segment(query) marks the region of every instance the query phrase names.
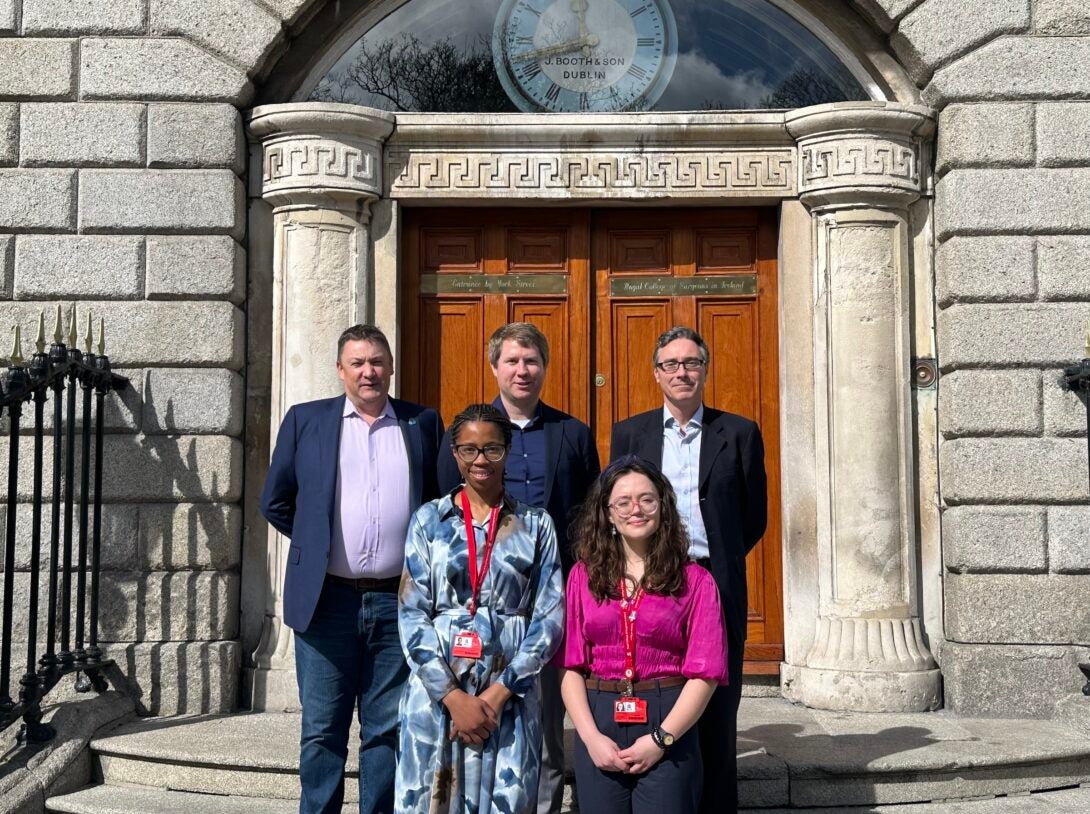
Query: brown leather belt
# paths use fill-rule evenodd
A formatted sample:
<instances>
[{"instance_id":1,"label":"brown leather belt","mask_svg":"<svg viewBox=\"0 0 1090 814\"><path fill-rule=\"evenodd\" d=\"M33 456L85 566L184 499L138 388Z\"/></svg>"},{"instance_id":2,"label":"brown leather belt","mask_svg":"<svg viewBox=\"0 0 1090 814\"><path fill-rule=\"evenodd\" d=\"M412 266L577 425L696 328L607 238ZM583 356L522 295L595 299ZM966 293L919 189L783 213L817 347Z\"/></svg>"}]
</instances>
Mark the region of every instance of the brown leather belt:
<instances>
[{"instance_id":1,"label":"brown leather belt","mask_svg":"<svg viewBox=\"0 0 1090 814\"><path fill-rule=\"evenodd\" d=\"M682 675L671 677L634 682L631 687L634 692L665 689L680 686L686 683L688 679ZM585 679L587 689L596 691L621 693L627 690L628 682L621 680L610 680L600 679L592 676Z\"/></svg>"},{"instance_id":2,"label":"brown leather belt","mask_svg":"<svg viewBox=\"0 0 1090 814\"><path fill-rule=\"evenodd\" d=\"M378 578L348 578L326 573L326 580L351 588L361 593L371 592L388 593L398 593L400 584L400 577Z\"/></svg>"}]
</instances>

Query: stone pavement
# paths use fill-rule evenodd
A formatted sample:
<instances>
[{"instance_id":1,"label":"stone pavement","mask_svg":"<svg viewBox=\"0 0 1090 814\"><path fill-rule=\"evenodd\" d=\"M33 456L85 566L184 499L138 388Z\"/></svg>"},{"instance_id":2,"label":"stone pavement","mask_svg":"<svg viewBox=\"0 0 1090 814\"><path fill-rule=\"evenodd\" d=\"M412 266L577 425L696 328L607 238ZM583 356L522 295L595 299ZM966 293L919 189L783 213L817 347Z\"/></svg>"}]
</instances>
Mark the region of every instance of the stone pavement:
<instances>
[{"instance_id":1,"label":"stone pavement","mask_svg":"<svg viewBox=\"0 0 1090 814\"><path fill-rule=\"evenodd\" d=\"M1082 733L1052 721L959 718L949 713L893 714L830 713L796 707L781 699L745 698L739 721L739 770L741 799L746 810L774 812L804 808L816 814L841 810L898 814L1008 814L1021 811L1062 814L1090 811L1090 780L1090 740ZM106 786L52 799L50 809L83 814L142 811L159 812L200 810L206 812L263 810L272 814L293 810L298 793L297 765L298 717L290 714L244 713L228 716L149 718L127 723L91 743ZM355 772L348 770L347 803L356 799Z\"/></svg>"}]
</instances>

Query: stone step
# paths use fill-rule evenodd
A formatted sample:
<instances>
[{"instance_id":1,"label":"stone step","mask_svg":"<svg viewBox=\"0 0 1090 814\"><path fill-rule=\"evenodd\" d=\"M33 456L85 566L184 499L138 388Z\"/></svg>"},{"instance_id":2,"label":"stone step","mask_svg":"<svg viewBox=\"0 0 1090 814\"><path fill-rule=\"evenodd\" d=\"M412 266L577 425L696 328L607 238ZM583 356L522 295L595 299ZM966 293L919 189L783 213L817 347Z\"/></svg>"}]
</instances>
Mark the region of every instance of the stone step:
<instances>
[{"instance_id":1,"label":"stone step","mask_svg":"<svg viewBox=\"0 0 1090 814\"><path fill-rule=\"evenodd\" d=\"M766 809L888 805L965 800L1065 788L1090 782L1090 739L1054 721L961 718L947 713L900 714L863 714L823 712L796 707L780 699L745 698L739 717L739 787L742 806ZM222 794L225 789L242 796L286 800L298 799L299 716L289 714L245 713L229 716L147 719L129 723L91 742L103 779L109 784L140 785L207 794ZM345 799L355 801L358 790L351 759ZM349 743L359 743L355 731Z\"/></svg>"},{"instance_id":2,"label":"stone step","mask_svg":"<svg viewBox=\"0 0 1090 814\"><path fill-rule=\"evenodd\" d=\"M131 787L112 785L99 785L64 795L52 797L47 802L45 810L67 814L195 814L298 814L298 800L260 798L231 795L172 791L147 787ZM357 814L359 806L355 803L345 803L341 814Z\"/></svg>"},{"instance_id":3,"label":"stone step","mask_svg":"<svg viewBox=\"0 0 1090 814\"><path fill-rule=\"evenodd\" d=\"M297 814L298 801L164 790L145 787L101 785L48 799L47 811L69 814L193 814ZM809 809L806 814L1085 814L1090 811L1090 788L1073 789L983 800L885 806L873 806ZM743 809L741 814L791 814L799 809ZM358 809L356 803L345 803L341 814L354 814ZM564 814L569 814L572 810L566 807Z\"/></svg>"},{"instance_id":4,"label":"stone step","mask_svg":"<svg viewBox=\"0 0 1090 814\"><path fill-rule=\"evenodd\" d=\"M1090 788L1071 789L970 801L952 802L945 801L921 804L864 806L806 809L805 814L1087 814L1090 810ZM799 809L743 809L739 814L798 814Z\"/></svg>"}]
</instances>

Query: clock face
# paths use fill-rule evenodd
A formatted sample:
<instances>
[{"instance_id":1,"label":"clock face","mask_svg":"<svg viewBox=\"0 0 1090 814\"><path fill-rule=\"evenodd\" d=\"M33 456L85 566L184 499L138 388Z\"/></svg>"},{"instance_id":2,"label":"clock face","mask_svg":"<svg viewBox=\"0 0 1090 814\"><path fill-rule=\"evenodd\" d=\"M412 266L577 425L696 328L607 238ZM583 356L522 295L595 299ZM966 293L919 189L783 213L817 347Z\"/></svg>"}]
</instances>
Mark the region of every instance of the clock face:
<instances>
[{"instance_id":1,"label":"clock face","mask_svg":"<svg viewBox=\"0 0 1090 814\"><path fill-rule=\"evenodd\" d=\"M670 79L676 59L677 43L676 25L668 0L504 0L497 17L492 44L495 66L504 89L519 108L525 111L612 111L649 109L662 93Z\"/></svg>"}]
</instances>

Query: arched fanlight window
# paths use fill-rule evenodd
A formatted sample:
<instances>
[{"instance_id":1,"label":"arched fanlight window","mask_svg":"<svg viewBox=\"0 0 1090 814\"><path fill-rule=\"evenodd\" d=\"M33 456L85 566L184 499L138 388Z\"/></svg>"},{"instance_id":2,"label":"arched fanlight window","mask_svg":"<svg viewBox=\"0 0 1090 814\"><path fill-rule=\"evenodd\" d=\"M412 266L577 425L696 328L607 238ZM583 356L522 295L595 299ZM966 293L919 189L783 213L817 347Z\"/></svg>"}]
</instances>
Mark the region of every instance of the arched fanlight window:
<instances>
[{"instance_id":1,"label":"arched fanlight window","mask_svg":"<svg viewBox=\"0 0 1090 814\"><path fill-rule=\"evenodd\" d=\"M347 102L396 111L465 112L693 111L756 108L793 108L829 102L883 98L857 61L842 49L839 54L819 36L821 26L786 0L441 0L412 0L388 4L388 13L351 44L309 94L312 100Z\"/></svg>"}]
</instances>

